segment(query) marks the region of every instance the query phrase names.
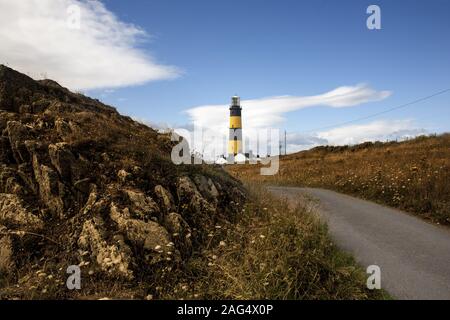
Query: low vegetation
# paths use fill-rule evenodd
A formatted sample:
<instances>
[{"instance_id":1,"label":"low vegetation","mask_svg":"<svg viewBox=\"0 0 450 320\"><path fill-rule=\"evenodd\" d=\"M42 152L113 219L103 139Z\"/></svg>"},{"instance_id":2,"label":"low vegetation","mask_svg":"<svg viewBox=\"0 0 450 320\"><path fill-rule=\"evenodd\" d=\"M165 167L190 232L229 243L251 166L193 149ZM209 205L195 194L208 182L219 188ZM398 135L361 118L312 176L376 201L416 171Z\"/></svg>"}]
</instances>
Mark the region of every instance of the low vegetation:
<instances>
[{"instance_id":1,"label":"low vegetation","mask_svg":"<svg viewBox=\"0 0 450 320\"><path fill-rule=\"evenodd\" d=\"M49 80L38 82L9 68L0 65L0 299L207 299L228 298L255 299L260 298L289 299L353 299L382 298L382 293L365 290L365 275L349 257L340 253L328 238L326 228L318 222L307 208L289 209L287 204L270 198L264 191L252 186L253 194L249 194L240 181L232 177L219 166L175 166L169 157L173 144L170 138L117 113L115 109L96 100L74 93ZM77 276L81 280L80 287L73 281Z\"/></svg>"},{"instance_id":2,"label":"low vegetation","mask_svg":"<svg viewBox=\"0 0 450 320\"><path fill-rule=\"evenodd\" d=\"M36 81L7 67L0 65L0 299L93 299L105 297L122 298L142 298L160 295L158 288L171 277L172 271L184 266L193 253L201 251L209 240L207 236L210 227L225 221L231 223L242 208L246 194L242 184L218 167L194 166L177 166L169 159L173 143L169 137L119 114L115 109L96 100L73 93L50 80ZM82 290L70 290L66 285L67 271L79 266Z\"/></svg>"},{"instance_id":3,"label":"low vegetation","mask_svg":"<svg viewBox=\"0 0 450 320\"><path fill-rule=\"evenodd\" d=\"M366 287L366 274L355 263L352 258L337 249L328 236L327 229L316 217L314 206L311 202L305 201L303 206L291 209L285 201L273 198L262 186L250 185L248 189L252 190L249 201L235 224L217 225L209 232L210 242L206 249L200 254L190 260L185 269L178 276L185 279L164 294L164 298L239 299L383 299L389 297L381 290L370 291Z\"/></svg>"},{"instance_id":4,"label":"low vegetation","mask_svg":"<svg viewBox=\"0 0 450 320\"><path fill-rule=\"evenodd\" d=\"M320 147L290 155L281 158L279 174L272 176L260 176L259 171L259 166L251 165L237 165L229 168L229 172L245 181L256 181L270 184L327 188L374 201L393 207L405 210L426 219L442 224L450 225L450 134L444 134L439 136L419 137L415 139L403 142L373 143L366 143L354 146L330 147L332 146Z\"/></svg>"}]
</instances>

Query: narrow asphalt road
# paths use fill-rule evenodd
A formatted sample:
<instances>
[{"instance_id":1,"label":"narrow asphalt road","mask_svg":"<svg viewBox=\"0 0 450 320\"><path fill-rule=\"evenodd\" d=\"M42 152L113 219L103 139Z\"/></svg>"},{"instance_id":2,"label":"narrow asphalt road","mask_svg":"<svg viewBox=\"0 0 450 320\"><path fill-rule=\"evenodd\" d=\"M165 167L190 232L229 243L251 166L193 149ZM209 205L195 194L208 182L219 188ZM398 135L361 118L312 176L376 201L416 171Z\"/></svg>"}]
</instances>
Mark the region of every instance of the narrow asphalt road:
<instances>
[{"instance_id":1,"label":"narrow asphalt road","mask_svg":"<svg viewBox=\"0 0 450 320\"><path fill-rule=\"evenodd\" d=\"M389 208L367 201L327 190L306 188L280 187L269 187L270 192L280 197L286 198L293 204L300 199L300 195L305 193L319 200L319 214L328 224L330 233L339 247L352 254L359 263L365 268L370 265L378 265L381 270L381 286L397 299L450 299L450 229L433 225L401 211Z\"/></svg>"}]
</instances>

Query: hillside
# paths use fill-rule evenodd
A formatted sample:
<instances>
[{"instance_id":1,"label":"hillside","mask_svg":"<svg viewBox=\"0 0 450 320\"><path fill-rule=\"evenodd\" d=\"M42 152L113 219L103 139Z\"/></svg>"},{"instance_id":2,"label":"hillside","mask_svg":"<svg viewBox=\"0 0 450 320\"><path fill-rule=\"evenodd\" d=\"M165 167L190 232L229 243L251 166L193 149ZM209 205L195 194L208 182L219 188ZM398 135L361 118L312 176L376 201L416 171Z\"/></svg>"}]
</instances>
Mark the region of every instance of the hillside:
<instances>
[{"instance_id":1,"label":"hillside","mask_svg":"<svg viewBox=\"0 0 450 320\"><path fill-rule=\"evenodd\" d=\"M173 144L169 137L118 113L115 109L96 100L71 92L50 80L36 81L7 67L0 67L0 299L305 299L376 299L385 297L383 292L368 290L365 286L365 274L348 255L343 254L330 240L325 226L318 221L306 201L304 207L293 209L254 186L245 187L218 166L176 166L169 160ZM74 265L80 268L81 290L70 290L66 284Z\"/></svg>"},{"instance_id":2,"label":"hillside","mask_svg":"<svg viewBox=\"0 0 450 320\"><path fill-rule=\"evenodd\" d=\"M272 176L260 176L259 171L259 166L251 165L237 165L229 168L229 172L245 181L253 181L271 184L316 187L325 188L353 195L405 210L440 224L450 224L450 142L450 134L445 134L440 136L420 137L405 142L368 143L352 146L325 146L281 157L279 174Z\"/></svg>"},{"instance_id":3,"label":"hillside","mask_svg":"<svg viewBox=\"0 0 450 320\"><path fill-rule=\"evenodd\" d=\"M117 113L116 109L79 94L72 93L51 80L37 81L4 66L0 67L0 298L59 297L78 295L65 289L66 270L69 265L80 265L90 277L82 283L87 287L83 295L108 292L109 288L144 281L151 284L145 290L153 291L155 286L162 281L162 273L179 265L203 245L211 228L220 223L230 223L241 208L246 195L241 184L217 168L190 167L174 166L169 158L172 145L170 138ZM105 288L99 290L98 283L105 283Z\"/></svg>"}]
</instances>

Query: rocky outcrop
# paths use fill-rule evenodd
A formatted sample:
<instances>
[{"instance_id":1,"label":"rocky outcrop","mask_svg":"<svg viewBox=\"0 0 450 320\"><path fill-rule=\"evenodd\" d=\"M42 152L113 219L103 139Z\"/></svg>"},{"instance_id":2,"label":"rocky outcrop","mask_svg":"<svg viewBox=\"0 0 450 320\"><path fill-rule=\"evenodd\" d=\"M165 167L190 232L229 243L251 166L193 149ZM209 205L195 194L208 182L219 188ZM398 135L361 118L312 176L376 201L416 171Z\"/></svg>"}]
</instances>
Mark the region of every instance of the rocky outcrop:
<instances>
[{"instance_id":1,"label":"rocky outcrop","mask_svg":"<svg viewBox=\"0 0 450 320\"><path fill-rule=\"evenodd\" d=\"M142 192L137 190L130 190L128 189L124 191L126 196L131 204L131 209L135 217L147 221L152 218L156 218L157 220L161 220L161 212L159 207L155 201L151 197L147 196Z\"/></svg>"},{"instance_id":2,"label":"rocky outcrop","mask_svg":"<svg viewBox=\"0 0 450 320\"><path fill-rule=\"evenodd\" d=\"M122 277L129 279L133 279L133 273L130 269L132 261L131 260L131 249L126 245L122 236L117 234L113 239L114 244L108 244L106 240L104 222L98 215L97 217L84 223L82 231L77 244L83 249L88 250L92 259L97 263L101 270L111 275Z\"/></svg>"},{"instance_id":3,"label":"rocky outcrop","mask_svg":"<svg viewBox=\"0 0 450 320\"><path fill-rule=\"evenodd\" d=\"M194 175L194 180L199 191L202 195L208 199L214 201L218 199L219 193L216 187L211 179L206 177L202 175Z\"/></svg>"},{"instance_id":4,"label":"rocky outcrop","mask_svg":"<svg viewBox=\"0 0 450 320\"><path fill-rule=\"evenodd\" d=\"M57 173L50 167L45 165L40 165L35 155L33 160L33 164L34 172L39 189L41 200L52 213L54 215L62 218L65 216L64 205L63 201L60 196L61 193L63 193L64 185L59 181Z\"/></svg>"},{"instance_id":5,"label":"rocky outcrop","mask_svg":"<svg viewBox=\"0 0 450 320\"><path fill-rule=\"evenodd\" d=\"M29 161L29 154L25 146L24 141L28 140L29 134L29 128L28 128L20 122L16 121L8 121L6 129L8 135L11 148L14 158L17 163L21 163Z\"/></svg>"},{"instance_id":6,"label":"rocky outcrop","mask_svg":"<svg viewBox=\"0 0 450 320\"><path fill-rule=\"evenodd\" d=\"M0 225L0 274L6 275L10 273L14 268L14 264L13 253L14 255L12 239L10 235L1 235L5 230L6 232L6 228Z\"/></svg>"},{"instance_id":7,"label":"rocky outcrop","mask_svg":"<svg viewBox=\"0 0 450 320\"><path fill-rule=\"evenodd\" d=\"M13 168L0 164L0 192L13 194L20 195L24 195L25 193L24 187L19 183L20 178L17 169Z\"/></svg>"},{"instance_id":8,"label":"rocky outcrop","mask_svg":"<svg viewBox=\"0 0 450 320\"><path fill-rule=\"evenodd\" d=\"M154 189L155 194L159 202L161 209L164 213L168 213L174 210L175 210L175 204L174 199L171 193L162 186L161 185L157 185Z\"/></svg>"},{"instance_id":9,"label":"rocky outcrop","mask_svg":"<svg viewBox=\"0 0 450 320\"><path fill-rule=\"evenodd\" d=\"M170 155L173 145L169 135L160 134L154 130L118 114L114 109L95 100L69 91L50 80L36 81L0 65L0 271L8 269L32 281L21 281L37 286L41 278L35 275L44 268L52 268L54 277L70 265L77 264L103 285L111 277L127 286L146 284L147 290L153 291L154 278L184 265L192 254L201 250L207 242L209 232L217 224L232 219L241 209L236 205L227 204L241 202L240 185L219 167L206 170L201 166L189 167L177 166L171 162ZM17 288L12 277L10 290ZM218 174L210 175L211 170L219 170ZM21 287L18 297L27 290ZM95 280L86 280L87 286ZM3 296L0 280L0 298Z\"/></svg>"},{"instance_id":10,"label":"rocky outcrop","mask_svg":"<svg viewBox=\"0 0 450 320\"><path fill-rule=\"evenodd\" d=\"M31 213L26 209L24 208L23 203L16 195L12 194L6 194L0 193L0 224L7 226L9 226L14 229L17 228L21 230L34 231L41 230L44 226L43 221L39 218Z\"/></svg>"},{"instance_id":11,"label":"rocky outcrop","mask_svg":"<svg viewBox=\"0 0 450 320\"><path fill-rule=\"evenodd\" d=\"M188 223L184 220L180 214L172 212L165 216L164 224L167 229L171 234L177 248L180 248L180 252L185 255L191 254L192 248L192 243L191 239L192 235L192 231Z\"/></svg>"},{"instance_id":12,"label":"rocky outcrop","mask_svg":"<svg viewBox=\"0 0 450 320\"><path fill-rule=\"evenodd\" d=\"M58 143L49 145L49 154L51 162L56 169L60 176L64 180L71 181L72 177L72 168L76 161L75 157L68 148L68 144L63 142L64 143Z\"/></svg>"},{"instance_id":13,"label":"rocky outcrop","mask_svg":"<svg viewBox=\"0 0 450 320\"><path fill-rule=\"evenodd\" d=\"M216 210L215 206L218 200L209 201L202 197L201 193L198 191L197 187L189 177L185 176L180 178L179 178L177 186L177 193L179 201L185 204L180 209L180 213L187 222L191 224L201 226L201 230L207 230L212 226Z\"/></svg>"},{"instance_id":14,"label":"rocky outcrop","mask_svg":"<svg viewBox=\"0 0 450 320\"><path fill-rule=\"evenodd\" d=\"M164 255L168 255L165 258L171 260L174 252L173 244L169 235L165 228L164 228L157 223L152 221L147 222L131 218L128 208L121 210L114 204L112 204L110 214L112 220L116 222L119 230L127 236L125 237L136 246L145 250L145 259L151 264L158 262L164 259Z\"/></svg>"}]
</instances>

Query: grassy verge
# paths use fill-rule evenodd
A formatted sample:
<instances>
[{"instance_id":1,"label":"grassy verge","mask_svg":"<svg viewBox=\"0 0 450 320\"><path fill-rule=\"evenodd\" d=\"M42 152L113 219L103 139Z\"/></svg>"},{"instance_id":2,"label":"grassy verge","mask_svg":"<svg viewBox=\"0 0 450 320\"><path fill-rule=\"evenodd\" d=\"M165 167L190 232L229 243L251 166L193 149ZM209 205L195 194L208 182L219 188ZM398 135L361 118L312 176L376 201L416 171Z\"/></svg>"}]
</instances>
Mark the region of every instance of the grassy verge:
<instances>
[{"instance_id":1,"label":"grassy verge","mask_svg":"<svg viewBox=\"0 0 450 320\"><path fill-rule=\"evenodd\" d=\"M210 234L211 241L207 248L199 255L191 259L182 276L185 280L178 283L177 287L165 293L161 298L238 299L381 299L389 297L382 291L370 291L365 287L366 275L357 265L351 257L343 253L333 244L328 235L326 226L319 222L312 209L307 207L289 208L286 202L273 198L262 187L251 185L252 199L245 208L237 224L226 226L217 226Z\"/></svg>"},{"instance_id":2,"label":"grassy verge","mask_svg":"<svg viewBox=\"0 0 450 320\"><path fill-rule=\"evenodd\" d=\"M259 171L260 167L253 165L239 165L228 167L229 172L243 180L273 184L297 186L319 187L334 190L377 202L407 211L437 223L450 225L450 144L450 133L439 136L421 137L406 142L369 143L353 146L331 147L320 147L290 155L281 158L279 173L273 176L261 176Z\"/></svg>"},{"instance_id":3,"label":"grassy verge","mask_svg":"<svg viewBox=\"0 0 450 320\"><path fill-rule=\"evenodd\" d=\"M4 289L2 293L6 296L20 296L24 299L99 299L103 298L114 299L303 299L311 300L322 299L386 299L390 297L383 291L371 291L366 288L366 274L351 257L338 249L329 238L326 225L320 223L315 213L313 205L306 200L303 205L296 208L289 207L288 203L273 197L260 185L254 184L248 186L250 197L242 212L234 223L224 222L209 231L209 240L203 250L195 253L185 264L174 267L159 268L152 274L136 275L136 279L132 283L103 276L88 276L83 268L82 290L73 292L67 290L63 282L67 277L64 269L60 269L59 275L53 279L42 278L38 275L27 279L17 287L3 282L0 274L0 285L4 284L10 289ZM52 270L43 269L42 274L54 274Z\"/></svg>"}]
</instances>

